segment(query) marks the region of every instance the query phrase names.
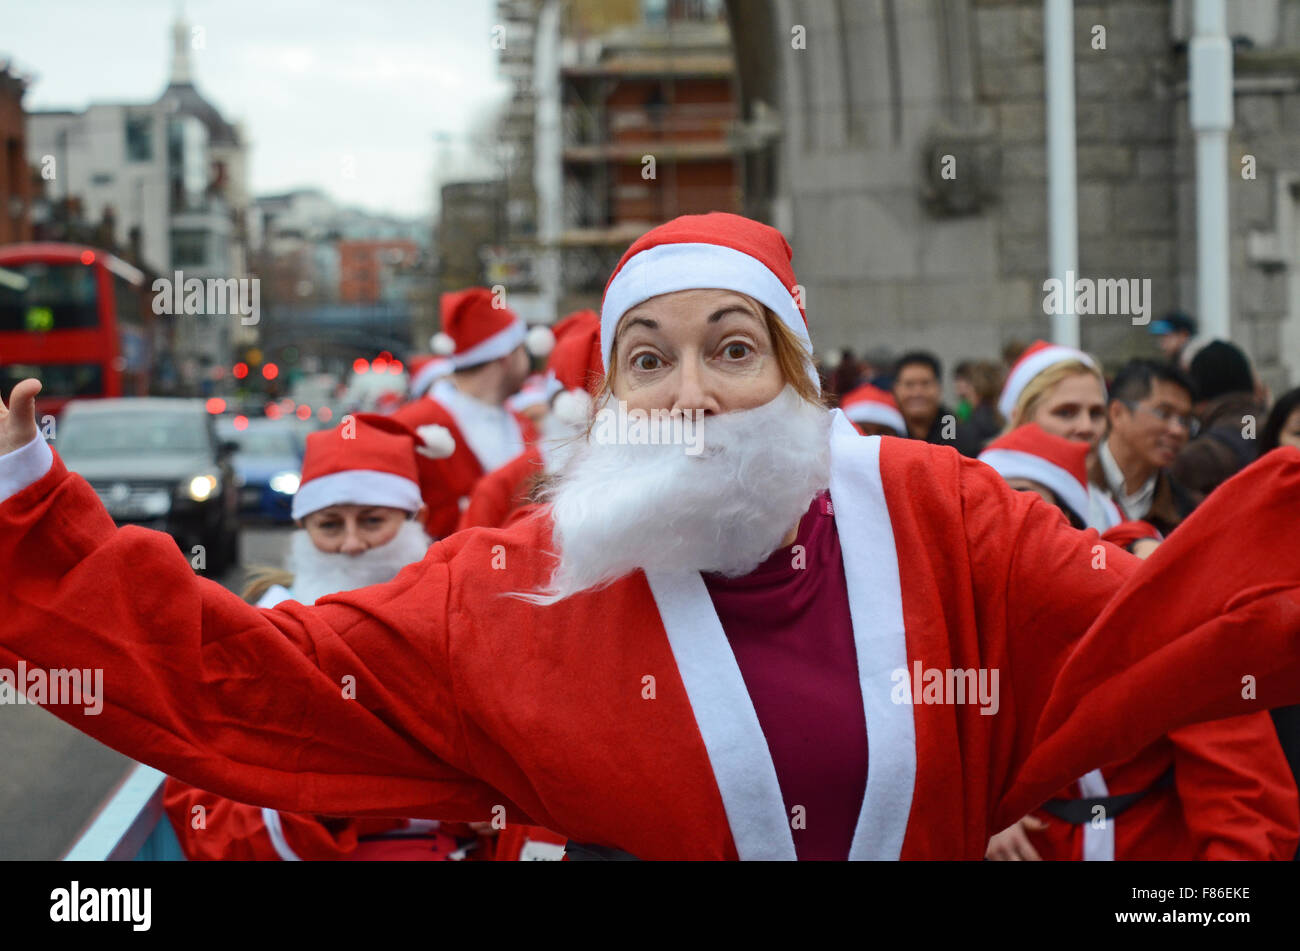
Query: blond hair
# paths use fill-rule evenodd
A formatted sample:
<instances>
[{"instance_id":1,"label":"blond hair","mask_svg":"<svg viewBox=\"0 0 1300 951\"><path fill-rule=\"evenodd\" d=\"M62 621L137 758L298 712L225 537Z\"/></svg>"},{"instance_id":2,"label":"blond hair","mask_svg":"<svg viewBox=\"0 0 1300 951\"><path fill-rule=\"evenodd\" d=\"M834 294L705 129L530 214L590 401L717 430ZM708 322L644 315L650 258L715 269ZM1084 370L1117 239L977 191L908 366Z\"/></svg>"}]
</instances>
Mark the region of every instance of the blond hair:
<instances>
[{"instance_id":1,"label":"blond hair","mask_svg":"<svg viewBox=\"0 0 1300 951\"><path fill-rule=\"evenodd\" d=\"M1007 424L1007 432L1032 420L1040 404L1057 385L1064 380L1074 376L1084 374L1091 375L1099 381L1104 393L1105 387L1104 378L1099 370L1079 360L1067 360L1051 366L1035 376L1022 390L1013 409Z\"/></svg>"}]
</instances>

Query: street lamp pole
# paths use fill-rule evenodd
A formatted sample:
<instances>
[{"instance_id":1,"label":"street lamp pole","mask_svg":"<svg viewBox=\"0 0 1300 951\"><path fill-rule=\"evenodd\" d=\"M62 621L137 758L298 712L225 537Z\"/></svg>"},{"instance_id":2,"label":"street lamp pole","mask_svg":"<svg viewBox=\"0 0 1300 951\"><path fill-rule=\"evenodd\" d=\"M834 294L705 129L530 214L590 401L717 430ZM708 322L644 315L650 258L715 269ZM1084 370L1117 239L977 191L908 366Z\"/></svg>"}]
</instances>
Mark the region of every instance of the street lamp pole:
<instances>
[{"instance_id":1,"label":"street lamp pole","mask_svg":"<svg viewBox=\"0 0 1300 951\"><path fill-rule=\"evenodd\" d=\"M1078 315L1074 313L1074 278L1078 265L1077 189L1074 63L1073 0L1044 0L1044 59L1046 94L1046 128L1048 223L1050 276L1061 282L1065 314L1051 316L1053 342L1079 348L1080 338Z\"/></svg>"}]
</instances>

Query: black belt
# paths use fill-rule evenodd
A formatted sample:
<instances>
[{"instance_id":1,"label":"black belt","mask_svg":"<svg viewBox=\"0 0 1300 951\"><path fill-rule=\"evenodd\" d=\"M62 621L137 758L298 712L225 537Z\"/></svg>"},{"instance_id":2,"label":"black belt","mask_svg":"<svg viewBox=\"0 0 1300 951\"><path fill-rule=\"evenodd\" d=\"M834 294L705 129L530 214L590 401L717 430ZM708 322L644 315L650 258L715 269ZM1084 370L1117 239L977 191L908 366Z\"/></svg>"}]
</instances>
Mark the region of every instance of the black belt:
<instances>
[{"instance_id":1,"label":"black belt","mask_svg":"<svg viewBox=\"0 0 1300 951\"><path fill-rule=\"evenodd\" d=\"M637 857L627 852L613 848L586 843L580 843L570 840L566 845L565 851L566 857L569 861L640 861Z\"/></svg>"},{"instance_id":2,"label":"black belt","mask_svg":"<svg viewBox=\"0 0 1300 951\"><path fill-rule=\"evenodd\" d=\"M1099 805L1102 809L1101 818L1111 819L1126 811L1147 795L1157 790L1173 785L1174 779L1174 770L1172 766L1150 786L1137 792L1113 796L1094 798L1070 799L1052 799L1043 804L1042 809L1057 818L1075 825L1085 825L1092 821Z\"/></svg>"}]
</instances>

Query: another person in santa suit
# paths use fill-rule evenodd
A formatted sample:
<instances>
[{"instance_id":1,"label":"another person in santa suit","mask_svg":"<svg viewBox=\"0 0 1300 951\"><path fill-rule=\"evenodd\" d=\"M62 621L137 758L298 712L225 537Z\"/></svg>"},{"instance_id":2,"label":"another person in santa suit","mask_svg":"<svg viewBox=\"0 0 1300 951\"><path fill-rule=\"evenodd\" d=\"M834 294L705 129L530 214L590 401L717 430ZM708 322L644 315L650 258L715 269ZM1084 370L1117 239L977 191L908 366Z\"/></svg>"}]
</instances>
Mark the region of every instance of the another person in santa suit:
<instances>
[{"instance_id":1,"label":"another person in santa suit","mask_svg":"<svg viewBox=\"0 0 1300 951\"><path fill-rule=\"evenodd\" d=\"M300 488L294 497L292 514L298 525L290 545L288 587L255 583L244 595L266 608L291 599L308 605L321 596L391 580L402 568L421 559L431 542L421 525L424 510L418 479L417 455L420 442L414 433L384 417L358 414L344 419L338 427L308 435ZM480 843L472 829L458 827L441 828L437 820L363 819L298 814L242 803L169 778L164 787L164 806L186 857L191 860L398 860L437 861L460 857Z\"/></svg>"},{"instance_id":2,"label":"another person in santa suit","mask_svg":"<svg viewBox=\"0 0 1300 951\"><path fill-rule=\"evenodd\" d=\"M1186 726L1173 731L1129 758L1090 771L1039 809L990 839L988 857L997 860L1086 860L1291 859L1300 843L1300 799L1270 718L1260 713ZM1088 511L1087 468L1088 444L1051 435L1030 422L997 439L979 456L1017 490L1035 492L1059 508L1073 526L1082 529Z\"/></svg>"},{"instance_id":3,"label":"another person in santa suit","mask_svg":"<svg viewBox=\"0 0 1300 951\"><path fill-rule=\"evenodd\" d=\"M1105 381L1098 363L1088 354L1075 348L1037 340L1023 352L1009 371L998 404L999 411L1007 421L1006 433L1033 422L1052 435L1086 443L1089 447L1090 473L1099 465L1095 460L1096 449L1105 434L1107 395ZM1100 481L1089 480L1088 489L1089 504L1084 524L1103 533L1124 521L1124 517Z\"/></svg>"},{"instance_id":4,"label":"another person in santa suit","mask_svg":"<svg viewBox=\"0 0 1300 951\"><path fill-rule=\"evenodd\" d=\"M442 330L432 341L434 352L443 359L424 370L434 377L427 394L398 409L392 417L420 433L427 446L443 455L422 462L422 484L425 488L426 528L436 539L452 533L477 479L518 455L537 435L530 420L505 408L506 399L518 391L530 372L529 331L521 320L486 288L472 288L442 296ZM536 328L531 343L539 350L546 350L551 337L548 328Z\"/></svg>"},{"instance_id":5,"label":"another person in santa suit","mask_svg":"<svg viewBox=\"0 0 1300 951\"><path fill-rule=\"evenodd\" d=\"M555 343L548 360L546 412L535 420L540 438L518 456L479 480L459 521L458 528L503 527L529 510L545 475L557 473L589 421L591 400L598 393L603 370L599 341L601 321L593 311L583 310L569 315L553 327Z\"/></svg>"},{"instance_id":6,"label":"another person in santa suit","mask_svg":"<svg viewBox=\"0 0 1300 951\"><path fill-rule=\"evenodd\" d=\"M476 820L490 814L647 859L982 858L989 838L1092 768L1128 755L1182 724L1300 701L1299 451L1280 448L1228 482L1146 562L1108 546L1105 570L1095 568L1095 533L1074 531L1040 498L1012 491L990 467L921 441L863 437L841 413L822 409L788 244L776 230L735 215L684 216L649 231L630 247L607 285L600 321L607 386L596 408L659 413L649 441L598 425L558 478L549 507L507 529L456 532L387 584L260 611L195 572L167 535L114 525L91 488L46 447L34 424L35 381L19 382L0 434L0 664L104 667L107 696L100 716L62 705L50 710L129 755L238 800L299 812Z\"/></svg>"},{"instance_id":7,"label":"another person in santa suit","mask_svg":"<svg viewBox=\"0 0 1300 951\"><path fill-rule=\"evenodd\" d=\"M863 435L890 436L906 436L907 430L905 421L892 394L870 384L862 384L841 398L839 408Z\"/></svg>"}]
</instances>

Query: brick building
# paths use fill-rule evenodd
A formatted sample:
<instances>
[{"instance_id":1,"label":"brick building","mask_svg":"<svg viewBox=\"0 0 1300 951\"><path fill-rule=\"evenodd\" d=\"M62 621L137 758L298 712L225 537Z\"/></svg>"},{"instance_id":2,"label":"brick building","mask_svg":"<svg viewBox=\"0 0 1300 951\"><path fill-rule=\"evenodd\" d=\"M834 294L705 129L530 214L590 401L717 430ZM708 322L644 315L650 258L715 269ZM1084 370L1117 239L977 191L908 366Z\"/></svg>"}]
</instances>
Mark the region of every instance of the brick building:
<instances>
[{"instance_id":1,"label":"brick building","mask_svg":"<svg viewBox=\"0 0 1300 951\"><path fill-rule=\"evenodd\" d=\"M0 63L0 244L31 240L31 174L26 159L25 130L25 118L22 101L26 87L26 80L11 70L7 63Z\"/></svg>"}]
</instances>

